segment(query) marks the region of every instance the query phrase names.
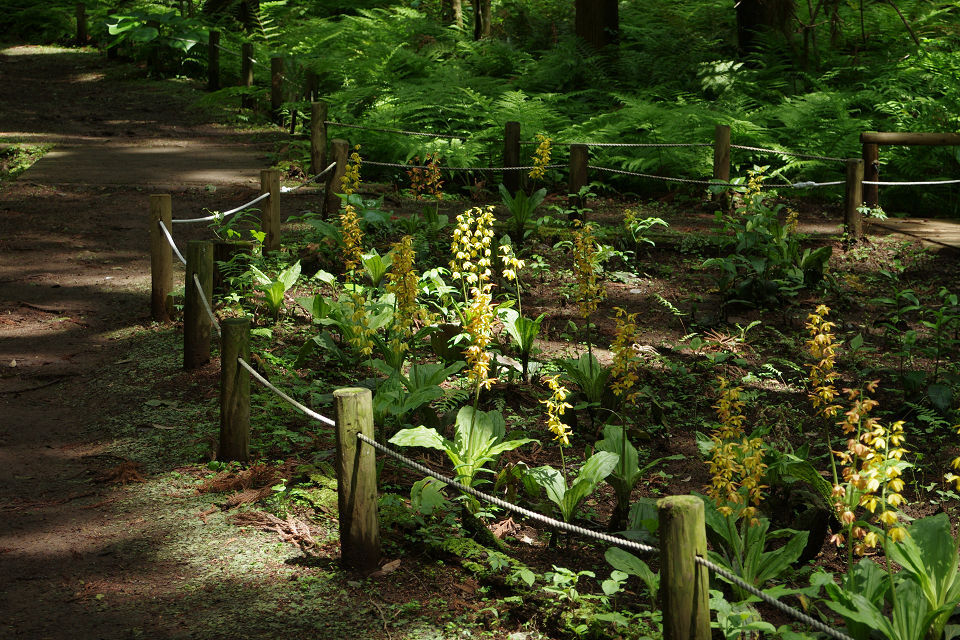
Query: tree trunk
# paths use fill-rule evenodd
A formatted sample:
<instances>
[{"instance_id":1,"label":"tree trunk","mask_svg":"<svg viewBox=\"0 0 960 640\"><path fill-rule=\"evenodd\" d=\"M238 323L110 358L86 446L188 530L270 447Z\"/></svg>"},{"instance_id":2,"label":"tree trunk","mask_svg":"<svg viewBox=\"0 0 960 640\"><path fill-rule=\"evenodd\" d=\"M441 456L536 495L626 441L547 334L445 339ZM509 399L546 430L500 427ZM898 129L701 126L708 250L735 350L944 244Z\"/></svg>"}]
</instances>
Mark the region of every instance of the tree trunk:
<instances>
[{"instance_id":1,"label":"tree trunk","mask_svg":"<svg viewBox=\"0 0 960 640\"><path fill-rule=\"evenodd\" d=\"M491 31L491 0L472 0L472 4L474 16L474 39L479 40L490 35Z\"/></svg>"},{"instance_id":2,"label":"tree trunk","mask_svg":"<svg viewBox=\"0 0 960 640\"><path fill-rule=\"evenodd\" d=\"M599 51L618 42L619 36L619 0L575 0L575 31L577 36Z\"/></svg>"}]
</instances>

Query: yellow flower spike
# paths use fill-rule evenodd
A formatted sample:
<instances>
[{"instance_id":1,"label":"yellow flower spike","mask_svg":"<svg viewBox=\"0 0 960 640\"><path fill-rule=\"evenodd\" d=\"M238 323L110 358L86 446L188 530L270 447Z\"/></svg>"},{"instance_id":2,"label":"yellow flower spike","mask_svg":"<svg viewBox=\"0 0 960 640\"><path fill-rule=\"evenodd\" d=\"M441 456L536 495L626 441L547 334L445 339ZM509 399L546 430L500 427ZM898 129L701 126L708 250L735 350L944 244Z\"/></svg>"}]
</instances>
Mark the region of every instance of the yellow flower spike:
<instances>
[{"instance_id":1,"label":"yellow flower spike","mask_svg":"<svg viewBox=\"0 0 960 640\"><path fill-rule=\"evenodd\" d=\"M544 176L551 157L551 139L541 134L534 136L539 143L534 153L533 160L533 169L530 170L529 177L533 179L539 179Z\"/></svg>"},{"instance_id":2,"label":"yellow flower spike","mask_svg":"<svg viewBox=\"0 0 960 640\"><path fill-rule=\"evenodd\" d=\"M552 391L551 397L541 402L547 405L548 429L555 434L554 439L559 441L564 446L570 446L569 437L572 433L570 427L561 421L560 416L564 415L565 409L573 407L565 401L568 394L567 389L560 384L558 376L548 376L543 379Z\"/></svg>"},{"instance_id":3,"label":"yellow flower spike","mask_svg":"<svg viewBox=\"0 0 960 640\"><path fill-rule=\"evenodd\" d=\"M344 245L343 252L344 267L349 281L353 279L353 272L361 266L364 250L363 246L364 236L360 226L358 213L353 205L346 204L339 217L341 233Z\"/></svg>"},{"instance_id":4,"label":"yellow flower spike","mask_svg":"<svg viewBox=\"0 0 960 640\"><path fill-rule=\"evenodd\" d=\"M574 233L574 270L577 282L578 297L577 302L580 316L586 319L590 314L596 310L600 303L605 297L605 290L602 284L598 282L598 259L592 225L588 223Z\"/></svg>"}]
</instances>

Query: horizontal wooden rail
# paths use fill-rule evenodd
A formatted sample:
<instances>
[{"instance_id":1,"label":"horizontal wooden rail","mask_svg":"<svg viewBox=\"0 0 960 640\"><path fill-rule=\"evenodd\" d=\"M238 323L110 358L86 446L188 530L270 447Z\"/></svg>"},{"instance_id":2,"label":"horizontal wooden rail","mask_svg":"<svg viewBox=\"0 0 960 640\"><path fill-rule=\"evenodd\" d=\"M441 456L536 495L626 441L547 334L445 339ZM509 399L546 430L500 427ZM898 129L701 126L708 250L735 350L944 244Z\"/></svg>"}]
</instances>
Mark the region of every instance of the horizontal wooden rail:
<instances>
[{"instance_id":1,"label":"horizontal wooden rail","mask_svg":"<svg viewBox=\"0 0 960 640\"><path fill-rule=\"evenodd\" d=\"M861 133L860 142L866 144L891 145L945 146L960 146L960 133L936 133L914 132L876 132L869 131Z\"/></svg>"}]
</instances>

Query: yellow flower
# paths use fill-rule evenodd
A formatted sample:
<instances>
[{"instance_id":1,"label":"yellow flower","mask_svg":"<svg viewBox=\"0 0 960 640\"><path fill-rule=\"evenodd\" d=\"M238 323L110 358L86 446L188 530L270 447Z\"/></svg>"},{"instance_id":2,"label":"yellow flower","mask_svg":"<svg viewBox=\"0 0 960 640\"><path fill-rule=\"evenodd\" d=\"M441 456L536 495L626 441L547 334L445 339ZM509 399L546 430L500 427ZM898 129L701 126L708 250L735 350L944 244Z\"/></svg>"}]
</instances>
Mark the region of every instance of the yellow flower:
<instances>
[{"instance_id":1,"label":"yellow flower","mask_svg":"<svg viewBox=\"0 0 960 640\"><path fill-rule=\"evenodd\" d=\"M349 157L350 162L347 165L344 175L341 180L341 189L344 194L352 194L358 191L361 183L360 172L362 162L359 153L360 145L356 145L353 152Z\"/></svg>"},{"instance_id":2,"label":"yellow flower","mask_svg":"<svg viewBox=\"0 0 960 640\"><path fill-rule=\"evenodd\" d=\"M879 521L888 527L892 525L897 523L898 520L896 512L891 510L882 511L878 517Z\"/></svg>"},{"instance_id":3,"label":"yellow flower","mask_svg":"<svg viewBox=\"0 0 960 640\"><path fill-rule=\"evenodd\" d=\"M343 252L344 267L349 279L352 279L352 274L362 263L364 237L360 226L358 213L353 205L347 204L339 216L341 233L344 245Z\"/></svg>"},{"instance_id":4,"label":"yellow flower","mask_svg":"<svg viewBox=\"0 0 960 640\"><path fill-rule=\"evenodd\" d=\"M639 313L627 314L622 307L615 307L616 317L616 336L611 348L614 353L614 357L611 369L611 388L615 395L623 399L625 403L632 404L636 402L640 394L634 389L639 380L640 362L634 347L640 338L636 319Z\"/></svg>"},{"instance_id":5,"label":"yellow flower","mask_svg":"<svg viewBox=\"0 0 960 640\"><path fill-rule=\"evenodd\" d=\"M543 379L551 390L551 397L540 402L547 405L548 429L555 434L554 439L559 441L564 446L570 446L569 437L572 433L571 428L560 419L567 409L573 406L565 401L569 391L560 384L558 376L548 376Z\"/></svg>"},{"instance_id":6,"label":"yellow flower","mask_svg":"<svg viewBox=\"0 0 960 640\"><path fill-rule=\"evenodd\" d=\"M863 536L863 545L868 548L874 548L879 544L879 538L875 531L870 531Z\"/></svg>"},{"instance_id":7,"label":"yellow flower","mask_svg":"<svg viewBox=\"0 0 960 640\"><path fill-rule=\"evenodd\" d=\"M888 535L890 539L894 542L902 542L906 537L906 530L902 527L894 527L888 531Z\"/></svg>"},{"instance_id":8,"label":"yellow flower","mask_svg":"<svg viewBox=\"0 0 960 640\"><path fill-rule=\"evenodd\" d=\"M414 267L415 255L412 236L407 235L392 246L393 257L391 270L387 274L387 291L395 295L395 311L392 325L394 329L390 347L398 353L408 350L408 340L415 332L414 322L422 315L422 310L417 301L418 285L419 279Z\"/></svg>"},{"instance_id":9,"label":"yellow flower","mask_svg":"<svg viewBox=\"0 0 960 640\"><path fill-rule=\"evenodd\" d=\"M541 134L534 136L539 143L533 157L533 168L529 173L529 177L533 179L538 179L544 176L551 157L551 139Z\"/></svg>"},{"instance_id":10,"label":"yellow flower","mask_svg":"<svg viewBox=\"0 0 960 640\"><path fill-rule=\"evenodd\" d=\"M602 284L598 282L597 266L598 262L595 240L592 231L592 225L586 224L583 228L574 233L574 271L577 279L578 303L580 316L586 318L597 309L599 302L605 298L605 290Z\"/></svg>"}]
</instances>

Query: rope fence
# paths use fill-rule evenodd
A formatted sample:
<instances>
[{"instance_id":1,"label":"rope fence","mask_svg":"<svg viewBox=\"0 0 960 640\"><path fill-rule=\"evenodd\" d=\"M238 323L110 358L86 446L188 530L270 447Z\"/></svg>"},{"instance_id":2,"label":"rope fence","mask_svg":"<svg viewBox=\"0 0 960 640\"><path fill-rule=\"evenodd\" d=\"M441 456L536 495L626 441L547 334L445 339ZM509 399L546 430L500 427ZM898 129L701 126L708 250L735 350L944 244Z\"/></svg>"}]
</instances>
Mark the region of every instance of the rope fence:
<instances>
[{"instance_id":1,"label":"rope fence","mask_svg":"<svg viewBox=\"0 0 960 640\"><path fill-rule=\"evenodd\" d=\"M253 206L266 198L270 197L270 193L263 193L246 203L227 211L220 213L215 213L209 216L189 219L175 219L171 221L174 223L191 223L204 222L218 220L222 220L230 216Z\"/></svg>"},{"instance_id":2,"label":"rope fence","mask_svg":"<svg viewBox=\"0 0 960 640\"><path fill-rule=\"evenodd\" d=\"M171 234L166 225L162 221L158 221L159 226L171 248L182 264L186 265L187 261L177 247Z\"/></svg>"},{"instance_id":3,"label":"rope fence","mask_svg":"<svg viewBox=\"0 0 960 640\"><path fill-rule=\"evenodd\" d=\"M251 365L241 358L237 360L243 368L262 385L270 390L307 416L330 426L335 426L336 422L316 412L295 400L287 394L280 390L254 369Z\"/></svg>"}]
</instances>

